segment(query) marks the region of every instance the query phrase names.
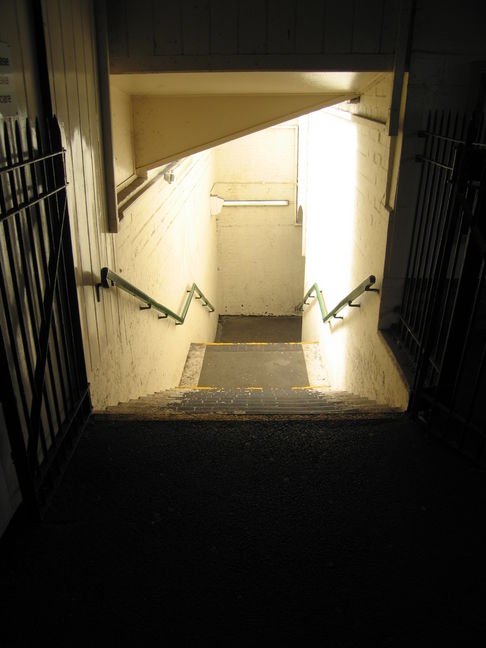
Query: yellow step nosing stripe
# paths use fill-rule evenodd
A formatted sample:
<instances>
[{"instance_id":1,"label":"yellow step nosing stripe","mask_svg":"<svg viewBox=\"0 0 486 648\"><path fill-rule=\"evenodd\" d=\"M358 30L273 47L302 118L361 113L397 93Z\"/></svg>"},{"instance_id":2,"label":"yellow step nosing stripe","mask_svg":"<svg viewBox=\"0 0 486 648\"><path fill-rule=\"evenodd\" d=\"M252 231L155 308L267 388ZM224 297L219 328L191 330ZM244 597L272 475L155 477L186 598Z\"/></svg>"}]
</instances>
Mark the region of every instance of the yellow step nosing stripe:
<instances>
[{"instance_id":1,"label":"yellow step nosing stripe","mask_svg":"<svg viewBox=\"0 0 486 648\"><path fill-rule=\"evenodd\" d=\"M208 386L178 386L174 388L176 389L181 390L187 389L188 390L214 390L218 389L218 387Z\"/></svg>"},{"instance_id":2,"label":"yellow step nosing stripe","mask_svg":"<svg viewBox=\"0 0 486 648\"><path fill-rule=\"evenodd\" d=\"M290 389L295 390L316 389L330 389L330 385L308 385L306 386L294 386Z\"/></svg>"},{"instance_id":3,"label":"yellow step nosing stripe","mask_svg":"<svg viewBox=\"0 0 486 648\"><path fill-rule=\"evenodd\" d=\"M226 388L221 386L197 386L189 385L187 386L178 386L173 389L180 390L223 390L228 389L262 391L265 389L261 386L242 386ZM292 386L291 389L294 390L319 389L329 389L332 387L329 385L307 385L303 386Z\"/></svg>"},{"instance_id":4,"label":"yellow step nosing stripe","mask_svg":"<svg viewBox=\"0 0 486 648\"><path fill-rule=\"evenodd\" d=\"M193 342L192 344L196 345L213 346L222 346L261 345L307 345L318 344L318 341L303 341L299 342Z\"/></svg>"},{"instance_id":5,"label":"yellow step nosing stripe","mask_svg":"<svg viewBox=\"0 0 486 648\"><path fill-rule=\"evenodd\" d=\"M260 386L244 386L227 388L223 387L213 386L178 386L174 389L181 390L220 390L224 391L226 389L250 390L256 390L263 391L264 388Z\"/></svg>"}]
</instances>

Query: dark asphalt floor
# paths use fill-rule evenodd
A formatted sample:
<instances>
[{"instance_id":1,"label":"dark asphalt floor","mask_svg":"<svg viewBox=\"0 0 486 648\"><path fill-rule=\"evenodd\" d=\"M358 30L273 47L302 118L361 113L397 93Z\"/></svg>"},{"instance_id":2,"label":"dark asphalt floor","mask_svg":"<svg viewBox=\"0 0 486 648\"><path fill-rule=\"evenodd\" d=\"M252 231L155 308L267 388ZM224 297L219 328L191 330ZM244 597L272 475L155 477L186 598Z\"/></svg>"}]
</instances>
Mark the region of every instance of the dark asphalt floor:
<instances>
[{"instance_id":1,"label":"dark asphalt floor","mask_svg":"<svg viewBox=\"0 0 486 648\"><path fill-rule=\"evenodd\" d=\"M486 630L486 589L485 474L406 419L393 422L339 424L303 423L90 422L44 523L29 527L13 527L1 541L1 646L9 646L224 646L423 646L482 646Z\"/></svg>"}]
</instances>

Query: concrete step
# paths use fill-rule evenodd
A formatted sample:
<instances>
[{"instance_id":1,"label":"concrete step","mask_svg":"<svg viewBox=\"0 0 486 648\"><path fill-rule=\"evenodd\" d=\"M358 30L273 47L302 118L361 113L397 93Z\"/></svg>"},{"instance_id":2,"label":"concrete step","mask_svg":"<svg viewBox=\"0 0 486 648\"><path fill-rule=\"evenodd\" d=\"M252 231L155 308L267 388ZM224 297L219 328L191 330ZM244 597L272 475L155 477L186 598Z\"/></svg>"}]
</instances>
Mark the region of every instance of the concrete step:
<instances>
[{"instance_id":1,"label":"concrete step","mask_svg":"<svg viewBox=\"0 0 486 648\"><path fill-rule=\"evenodd\" d=\"M279 388L302 387L310 385L328 386L325 369L322 360L318 343L310 342L243 342L239 343L214 343L210 344L198 343L191 344L179 386L191 387L200 386L216 388L245 388L249 387L268 388Z\"/></svg>"},{"instance_id":2,"label":"concrete step","mask_svg":"<svg viewBox=\"0 0 486 648\"><path fill-rule=\"evenodd\" d=\"M97 414L101 416L152 419L187 419L201 418L217 420L224 420L236 418L312 418L341 420L346 419L372 419L393 418L401 413L397 410L381 405L373 401L344 392L334 391L327 389L267 389L263 390L249 389L190 389L185 388L165 391L115 406Z\"/></svg>"},{"instance_id":3,"label":"concrete step","mask_svg":"<svg viewBox=\"0 0 486 648\"><path fill-rule=\"evenodd\" d=\"M332 390L327 383L318 343L245 342L237 343L191 344L179 387L110 407L98 415L140 419L196 419L201 418L215 420L272 418L293 419L382 419L396 416L400 412L362 397L345 392Z\"/></svg>"}]
</instances>

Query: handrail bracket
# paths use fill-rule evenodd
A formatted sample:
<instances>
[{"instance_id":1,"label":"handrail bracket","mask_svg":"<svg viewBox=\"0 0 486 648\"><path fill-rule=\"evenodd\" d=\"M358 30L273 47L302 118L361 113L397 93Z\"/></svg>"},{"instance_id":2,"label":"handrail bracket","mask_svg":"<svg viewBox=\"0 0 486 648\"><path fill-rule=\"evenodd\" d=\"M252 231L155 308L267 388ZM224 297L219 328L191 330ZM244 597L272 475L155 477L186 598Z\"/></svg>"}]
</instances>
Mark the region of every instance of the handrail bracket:
<instances>
[{"instance_id":1,"label":"handrail bracket","mask_svg":"<svg viewBox=\"0 0 486 648\"><path fill-rule=\"evenodd\" d=\"M152 298L107 267L101 268L101 281L95 285L97 301L100 302L100 287L109 289L110 285L116 286L134 296L146 305L139 306L140 310L148 310L152 309L158 311L158 319L166 319L169 317L175 321L176 325L183 325L191 302L194 297L202 300L202 305L207 306L210 312L214 312L215 308L209 301L194 282L191 287L187 292L187 298L181 315L179 315L162 304L159 303Z\"/></svg>"},{"instance_id":2,"label":"handrail bracket","mask_svg":"<svg viewBox=\"0 0 486 648\"><path fill-rule=\"evenodd\" d=\"M303 299L295 308L296 311L303 311L305 306L309 304L307 300L317 298L321 312L323 322L325 323L332 319L344 319L336 314L345 307L360 308L362 305L353 301L365 292L374 292L379 293L379 289L370 287L375 283L376 279L374 275L370 275L353 290L327 314L321 291L316 283L308 290Z\"/></svg>"}]
</instances>

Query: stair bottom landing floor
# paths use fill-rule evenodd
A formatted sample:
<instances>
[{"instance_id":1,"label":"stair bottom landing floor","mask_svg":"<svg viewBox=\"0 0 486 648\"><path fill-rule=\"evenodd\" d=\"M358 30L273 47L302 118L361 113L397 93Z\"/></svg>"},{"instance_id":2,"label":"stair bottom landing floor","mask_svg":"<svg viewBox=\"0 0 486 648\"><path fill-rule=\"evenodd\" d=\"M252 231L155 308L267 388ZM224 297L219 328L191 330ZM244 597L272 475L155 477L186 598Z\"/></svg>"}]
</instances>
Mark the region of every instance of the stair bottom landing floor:
<instances>
[{"instance_id":1,"label":"stair bottom landing floor","mask_svg":"<svg viewBox=\"0 0 486 648\"><path fill-rule=\"evenodd\" d=\"M309 380L303 350L301 344L279 344L275 343L245 344L224 344L208 345L206 349L199 379L198 386L233 388L238 387L283 388L290 388L294 386L309 386Z\"/></svg>"}]
</instances>

